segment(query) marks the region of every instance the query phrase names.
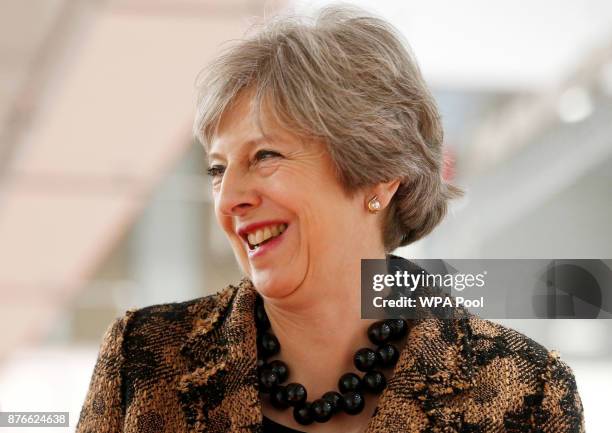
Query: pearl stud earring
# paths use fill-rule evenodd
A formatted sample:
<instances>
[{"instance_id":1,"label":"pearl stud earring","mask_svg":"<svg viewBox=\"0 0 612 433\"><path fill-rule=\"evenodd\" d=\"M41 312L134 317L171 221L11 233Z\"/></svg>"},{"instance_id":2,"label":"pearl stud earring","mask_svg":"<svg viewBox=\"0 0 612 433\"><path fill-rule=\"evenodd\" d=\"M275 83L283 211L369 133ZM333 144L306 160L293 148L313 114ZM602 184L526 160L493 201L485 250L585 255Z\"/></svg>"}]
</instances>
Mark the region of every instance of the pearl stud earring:
<instances>
[{"instance_id":1,"label":"pearl stud earring","mask_svg":"<svg viewBox=\"0 0 612 433\"><path fill-rule=\"evenodd\" d=\"M369 211L372 213L376 214L380 209L381 208L381 204L378 199L376 195L369 200L369 201L367 206Z\"/></svg>"}]
</instances>

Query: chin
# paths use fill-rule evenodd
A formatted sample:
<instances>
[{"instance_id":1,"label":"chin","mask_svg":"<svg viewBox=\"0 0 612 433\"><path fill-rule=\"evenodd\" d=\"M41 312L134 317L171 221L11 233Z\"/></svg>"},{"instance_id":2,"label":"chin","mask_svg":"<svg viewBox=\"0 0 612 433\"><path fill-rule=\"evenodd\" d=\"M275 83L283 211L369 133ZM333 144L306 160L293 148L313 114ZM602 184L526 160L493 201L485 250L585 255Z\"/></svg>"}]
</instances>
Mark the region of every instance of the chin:
<instances>
[{"instance_id":1,"label":"chin","mask_svg":"<svg viewBox=\"0 0 612 433\"><path fill-rule=\"evenodd\" d=\"M279 274L278 270L255 271L250 277L257 291L263 296L267 298L282 298L289 295L294 291L296 286L294 282L291 281L284 276Z\"/></svg>"},{"instance_id":2,"label":"chin","mask_svg":"<svg viewBox=\"0 0 612 433\"><path fill-rule=\"evenodd\" d=\"M274 271L270 272L264 271L254 271L250 277L254 285L259 293L266 297L270 297L274 298L282 296L282 286L279 282L279 277L274 275Z\"/></svg>"},{"instance_id":3,"label":"chin","mask_svg":"<svg viewBox=\"0 0 612 433\"><path fill-rule=\"evenodd\" d=\"M282 298L291 294L300 284L304 277L302 273L297 271L298 265L291 261L282 265L276 264L263 267L254 267L248 257L248 252L244 249L242 244L238 246L238 244L241 240L236 242L233 249L235 258L241 268L243 275L249 278L258 292L264 297L273 298Z\"/></svg>"}]
</instances>

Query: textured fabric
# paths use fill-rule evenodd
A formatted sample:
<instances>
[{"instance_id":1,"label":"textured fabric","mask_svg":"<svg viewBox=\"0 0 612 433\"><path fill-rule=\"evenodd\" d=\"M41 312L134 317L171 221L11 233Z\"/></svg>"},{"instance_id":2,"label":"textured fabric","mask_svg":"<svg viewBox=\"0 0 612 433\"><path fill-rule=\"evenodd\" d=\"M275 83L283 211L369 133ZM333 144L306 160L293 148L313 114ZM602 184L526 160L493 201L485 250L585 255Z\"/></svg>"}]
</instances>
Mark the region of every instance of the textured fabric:
<instances>
[{"instance_id":1,"label":"textured fabric","mask_svg":"<svg viewBox=\"0 0 612 433\"><path fill-rule=\"evenodd\" d=\"M216 294L186 302L165 304L130 310L111 324L105 334L76 430L80 433L122 432L135 433L186 432L263 432L263 419L256 375L256 331L253 314L256 292L250 280L244 277L238 285L231 285ZM408 337L392 376L366 429L366 433L399 432L522 432L558 433L584 432L583 409L572 371L556 354L516 331L472 315L460 319L446 320L427 318L410 321Z\"/></svg>"}]
</instances>

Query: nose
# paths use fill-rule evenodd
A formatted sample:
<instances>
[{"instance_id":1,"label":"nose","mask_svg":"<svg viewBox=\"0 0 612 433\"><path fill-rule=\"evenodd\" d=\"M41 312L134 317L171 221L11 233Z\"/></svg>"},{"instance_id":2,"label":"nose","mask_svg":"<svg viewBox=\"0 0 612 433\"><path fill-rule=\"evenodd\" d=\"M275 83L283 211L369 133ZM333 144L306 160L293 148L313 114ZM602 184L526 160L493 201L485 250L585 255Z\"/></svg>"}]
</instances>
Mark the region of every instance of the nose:
<instances>
[{"instance_id":1,"label":"nose","mask_svg":"<svg viewBox=\"0 0 612 433\"><path fill-rule=\"evenodd\" d=\"M218 209L223 215L230 216L241 216L258 205L260 199L253 182L248 173L228 166L224 171L220 187L216 199Z\"/></svg>"}]
</instances>

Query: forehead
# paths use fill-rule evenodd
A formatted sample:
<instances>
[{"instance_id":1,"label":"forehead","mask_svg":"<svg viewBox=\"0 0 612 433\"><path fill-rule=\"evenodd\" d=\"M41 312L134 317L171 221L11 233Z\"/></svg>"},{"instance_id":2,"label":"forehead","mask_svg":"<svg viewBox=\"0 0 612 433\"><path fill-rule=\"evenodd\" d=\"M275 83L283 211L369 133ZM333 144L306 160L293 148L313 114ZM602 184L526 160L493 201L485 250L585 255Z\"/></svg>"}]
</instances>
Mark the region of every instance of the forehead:
<instances>
[{"instance_id":1,"label":"forehead","mask_svg":"<svg viewBox=\"0 0 612 433\"><path fill-rule=\"evenodd\" d=\"M216 134L212 138L208 150L209 158L221 158L226 154L249 149L261 143L273 143L287 145L303 145L303 141L295 135L290 133L271 121L262 107L261 119L263 131L257 121L257 108L249 94L242 94L233 102L223 114L220 119Z\"/></svg>"},{"instance_id":2,"label":"forehead","mask_svg":"<svg viewBox=\"0 0 612 433\"><path fill-rule=\"evenodd\" d=\"M240 96L233 101L223 113L220 118L215 135L211 139L208 150L210 156L213 156L217 150L221 150L229 142L244 141L246 137L255 135L257 133L261 134L255 122L254 110L252 110L252 100L244 96Z\"/></svg>"},{"instance_id":3,"label":"forehead","mask_svg":"<svg viewBox=\"0 0 612 433\"><path fill-rule=\"evenodd\" d=\"M234 128L237 120L243 120L249 124L255 124L255 115L256 113L254 100L250 92L242 91L236 97L225 109L220 119L218 127L218 133Z\"/></svg>"}]
</instances>

